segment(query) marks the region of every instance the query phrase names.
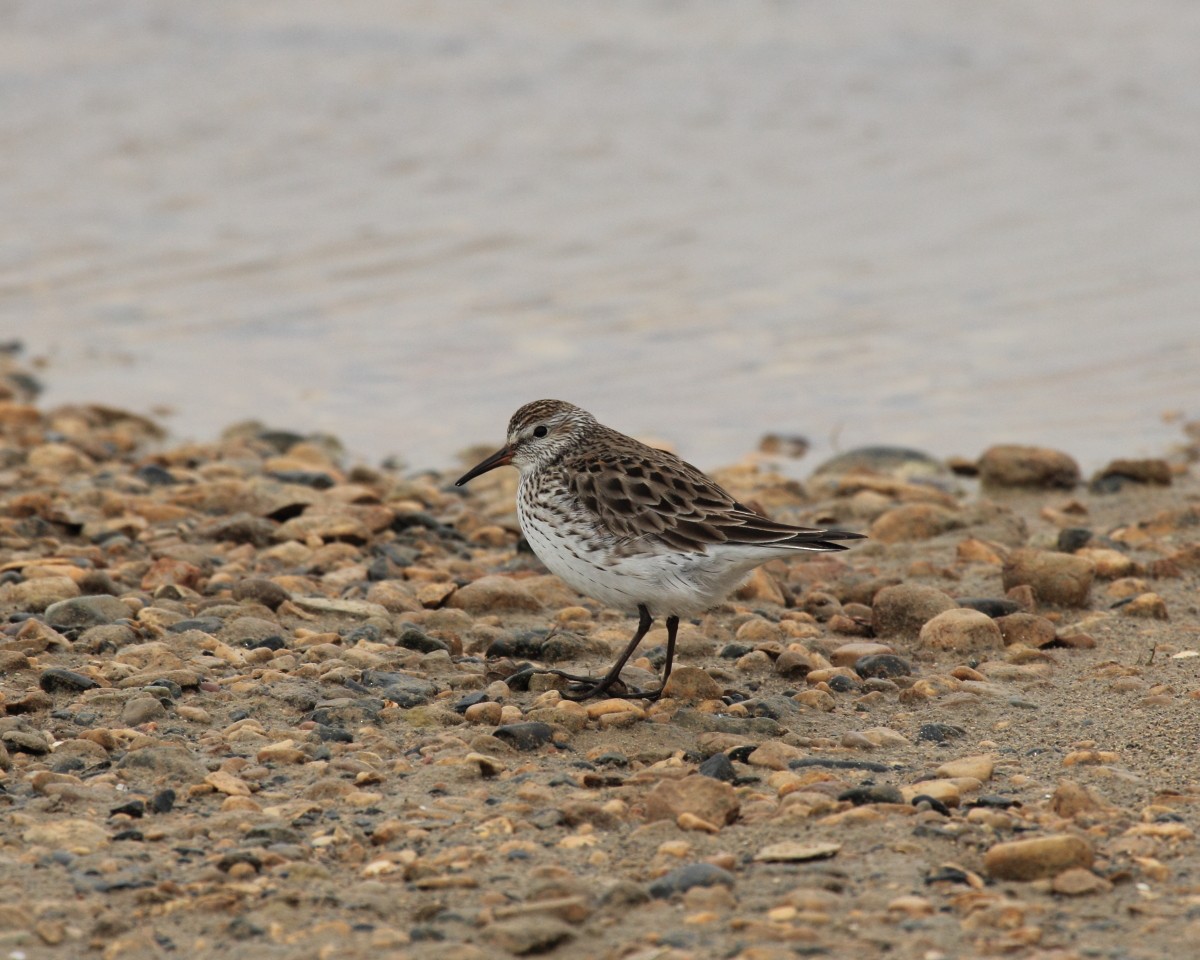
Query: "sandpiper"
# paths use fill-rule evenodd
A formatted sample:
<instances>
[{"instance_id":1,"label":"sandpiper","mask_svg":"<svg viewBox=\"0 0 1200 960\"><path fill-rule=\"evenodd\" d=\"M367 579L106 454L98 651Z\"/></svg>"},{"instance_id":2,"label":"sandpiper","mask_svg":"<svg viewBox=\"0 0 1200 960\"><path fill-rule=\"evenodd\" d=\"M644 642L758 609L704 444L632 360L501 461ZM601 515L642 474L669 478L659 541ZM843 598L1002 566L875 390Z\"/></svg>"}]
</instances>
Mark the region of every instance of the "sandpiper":
<instances>
[{"instance_id":1,"label":"sandpiper","mask_svg":"<svg viewBox=\"0 0 1200 960\"><path fill-rule=\"evenodd\" d=\"M457 486L506 463L519 468L518 517L525 538L544 565L572 588L607 605L639 614L638 631L609 671L600 679L552 671L574 682L563 696L579 701L605 692L620 682L620 673L656 618L666 619L667 645L661 686L651 691L628 689L619 696L653 699L660 697L671 672L680 616L698 615L721 602L752 569L770 560L805 551L833 551L847 549L837 541L861 538L861 533L800 527L772 520L746 507L695 467L664 450L653 448L599 423L591 414L563 400L537 400L520 407L509 421L506 444L458 479Z\"/></svg>"}]
</instances>

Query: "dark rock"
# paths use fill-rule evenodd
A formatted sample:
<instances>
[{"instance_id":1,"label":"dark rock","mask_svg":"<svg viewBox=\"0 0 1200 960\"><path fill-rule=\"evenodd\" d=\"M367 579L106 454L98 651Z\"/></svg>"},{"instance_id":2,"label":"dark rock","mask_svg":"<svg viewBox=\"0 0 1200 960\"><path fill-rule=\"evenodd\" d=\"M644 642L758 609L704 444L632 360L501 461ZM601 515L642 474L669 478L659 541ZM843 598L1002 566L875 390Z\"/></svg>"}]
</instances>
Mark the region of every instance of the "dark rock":
<instances>
[{"instance_id":1,"label":"dark rock","mask_svg":"<svg viewBox=\"0 0 1200 960\"><path fill-rule=\"evenodd\" d=\"M858 689L860 685L853 679L843 674L836 674L827 681L829 688L836 693L847 693L852 692Z\"/></svg>"},{"instance_id":2,"label":"dark rock","mask_svg":"<svg viewBox=\"0 0 1200 960\"><path fill-rule=\"evenodd\" d=\"M167 788L156 793L152 798L149 805L149 809L154 813L159 814L170 812L174 806L176 799L176 794L174 790Z\"/></svg>"},{"instance_id":3,"label":"dark rock","mask_svg":"<svg viewBox=\"0 0 1200 960\"><path fill-rule=\"evenodd\" d=\"M933 722L920 725L916 738L918 742L924 741L928 742L943 743L962 738L966 736L967 732L964 728L950 724Z\"/></svg>"},{"instance_id":4,"label":"dark rock","mask_svg":"<svg viewBox=\"0 0 1200 960\"><path fill-rule=\"evenodd\" d=\"M715 779L728 782L736 781L737 774L728 756L723 753L717 753L707 759L699 765L698 772L702 775Z\"/></svg>"},{"instance_id":5,"label":"dark rock","mask_svg":"<svg viewBox=\"0 0 1200 960\"><path fill-rule=\"evenodd\" d=\"M150 486L167 486L177 484L177 480L167 469L157 464L147 464L140 467L135 471L134 476Z\"/></svg>"},{"instance_id":6,"label":"dark rock","mask_svg":"<svg viewBox=\"0 0 1200 960\"><path fill-rule=\"evenodd\" d=\"M1094 534L1090 529L1075 527L1060 529L1057 540L1057 547L1061 552L1072 553L1086 546L1093 538Z\"/></svg>"},{"instance_id":7,"label":"dark rock","mask_svg":"<svg viewBox=\"0 0 1200 960\"><path fill-rule=\"evenodd\" d=\"M1006 809L1022 806L1021 800L1015 798L999 795L980 795L966 804L969 807L981 807L995 809Z\"/></svg>"},{"instance_id":8,"label":"dark rock","mask_svg":"<svg viewBox=\"0 0 1200 960\"><path fill-rule=\"evenodd\" d=\"M925 794L921 794L914 797L911 804L915 807L925 806L946 817L951 816L951 811L942 801Z\"/></svg>"},{"instance_id":9,"label":"dark rock","mask_svg":"<svg viewBox=\"0 0 1200 960\"><path fill-rule=\"evenodd\" d=\"M257 639L245 639L239 644L245 649L258 649L263 648L275 651L286 648L286 642L283 637L276 635Z\"/></svg>"},{"instance_id":10,"label":"dark rock","mask_svg":"<svg viewBox=\"0 0 1200 960\"><path fill-rule=\"evenodd\" d=\"M85 630L90 627L113 623L118 620L129 618L131 614L130 607L115 597L107 595L94 595L77 597L60 601L50 605L45 611L45 621L58 630Z\"/></svg>"},{"instance_id":11,"label":"dark rock","mask_svg":"<svg viewBox=\"0 0 1200 960\"><path fill-rule=\"evenodd\" d=\"M485 702L489 702L490 698L486 692L481 690L476 690L464 696L454 704L453 709L460 714L464 714L468 708L477 704Z\"/></svg>"},{"instance_id":12,"label":"dark rock","mask_svg":"<svg viewBox=\"0 0 1200 960\"><path fill-rule=\"evenodd\" d=\"M959 606L981 612L992 618L997 618L1019 611L1019 606L1015 601L1001 598L957 598Z\"/></svg>"},{"instance_id":13,"label":"dark rock","mask_svg":"<svg viewBox=\"0 0 1200 960\"><path fill-rule=\"evenodd\" d=\"M879 803L900 804L904 802L902 792L892 784L880 784L878 785L863 785L845 790L836 798L840 801L847 801L856 806Z\"/></svg>"},{"instance_id":14,"label":"dark rock","mask_svg":"<svg viewBox=\"0 0 1200 960\"><path fill-rule=\"evenodd\" d=\"M146 692L163 699L178 700L183 695L183 688L181 684L169 678L157 678L146 685Z\"/></svg>"},{"instance_id":15,"label":"dark rock","mask_svg":"<svg viewBox=\"0 0 1200 960\"><path fill-rule=\"evenodd\" d=\"M890 772L896 768L880 762L860 759L848 759L821 757L803 757L791 760L788 764L789 769L801 769L811 767L833 769L853 769L866 770L870 772Z\"/></svg>"},{"instance_id":16,"label":"dark rock","mask_svg":"<svg viewBox=\"0 0 1200 960\"><path fill-rule=\"evenodd\" d=\"M912 675L912 667L907 661L895 654L872 654L861 658L854 663L854 670L861 678L892 678Z\"/></svg>"},{"instance_id":17,"label":"dark rock","mask_svg":"<svg viewBox=\"0 0 1200 960\"><path fill-rule=\"evenodd\" d=\"M93 679L82 674L62 668L49 668L42 673L39 679L39 685L45 692L76 692L96 688L100 685Z\"/></svg>"},{"instance_id":18,"label":"dark rock","mask_svg":"<svg viewBox=\"0 0 1200 960\"><path fill-rule=\"evenodd\" d=\"M518 750L527 751L534 750L551 741L553 734L553 727L546 723L540 722L521 722L501 726L496 728L493 735Z\"/></svg>"},{"instance_id":19,"label":"dark rock","mask_svg":"<svg viewBox=\"0 0 1200 960\"><path fill-rule=\"evenodd\" d=\"M730 888L734 887L736 879L732 873L712 864L704 863L694 863L674 870L649 884L649 895L656 899L665 899L677 894L681 894L694 887L707 887L717 885L723 885Z\"/></svg>"},{"instance_id":20,"label":"dark rock","mask_svg":"<svg viewBox=\"0 0 1200 960\"><path fill-rule=\"evenodd\" d=\"M719 653L719 658L734 660L753 652L754 647L747 644L735 642L731 642L722 647Z\"/></svg>"},{"instance_id":21,"label":"dark rock","mask_svg":"<svg viewBox=\"0 0 1200 960\"><path fill-rule=\"evenodd\" d=\"M451 646L445 641L431 636L414 624L404 623L400 625L400 633L397 639L397 644L402 647L424 653L428 653L436 651L451 651Z\"/></svg>"},{"instance_id":22,"label":"dark rock","mask_svg":"<svg viewBox=\"0 0 1200 960\"><path fill-rule=\"evenodd\" d=\"M548 630L540 629L499 638L491 643L486 652L486 658L493 659L508 657L518 659L528 659L541 660L543 648L548 634Z\"/></svg>"},{"instance_id":23,"label":"dark rock","mask_svg":"<svg viewBox=\"0 0 1200 960\"><path fill-rule=\"evenodd\" d=\"M125 815L134 818L142 818L146 811L146 805L144 801L140 799L132 799L110 810L110 816Z\"/></svg>"}]
</instances>

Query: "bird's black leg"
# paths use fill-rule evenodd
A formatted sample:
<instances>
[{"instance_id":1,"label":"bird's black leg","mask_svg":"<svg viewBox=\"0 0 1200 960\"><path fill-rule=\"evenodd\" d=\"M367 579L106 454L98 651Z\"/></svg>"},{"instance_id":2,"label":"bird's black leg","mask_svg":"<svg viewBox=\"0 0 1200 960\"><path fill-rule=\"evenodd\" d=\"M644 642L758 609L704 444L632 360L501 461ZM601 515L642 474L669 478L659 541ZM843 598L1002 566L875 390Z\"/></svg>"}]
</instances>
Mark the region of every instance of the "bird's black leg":
<instances>
[{"instance_id":1,"label":"bird's black leg","mask_svg":"<svg viewBox=\"0 0 1200 960\"><path fill-rule=\"evenodd\" d=\"M590 677L579 677L556 670L547 671L581 684L588 683L594 684L582 690L562 691L564 699L580 701L605 693L614 683L618 682L621 671L652 625L653 619L645 605L638 604L639 622L636 633L621 655L605 676L597 680ZM668 620L668 649L667 670L669 671L674 645L674 632L671 628L671 620L678 626L678 618L673 617ZM632 698L648 697L655 700L661 693L661 689L648 694L641 691L631 691L620 696Z\"/></svg>"}]
</instances>

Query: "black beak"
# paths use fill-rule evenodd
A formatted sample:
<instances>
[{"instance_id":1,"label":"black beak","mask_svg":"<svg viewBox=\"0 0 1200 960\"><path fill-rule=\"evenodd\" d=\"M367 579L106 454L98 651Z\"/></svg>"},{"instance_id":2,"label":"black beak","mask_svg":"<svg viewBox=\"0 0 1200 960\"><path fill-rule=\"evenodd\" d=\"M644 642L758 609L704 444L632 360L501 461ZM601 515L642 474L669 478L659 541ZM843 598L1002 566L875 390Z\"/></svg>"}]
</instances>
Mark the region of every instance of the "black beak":
<instances>
[{"instance_id":1,"label":"black beak","mask_svg":"<svg viewBox=\"0 0 1200 960\"><path fill-rule=\"evenodd\" d=\"M510 463L514 452L507 447L503 447L470 470L455 482L455 486L461 486L478 476L496 468Z\"/></svg>"}]
</instances>

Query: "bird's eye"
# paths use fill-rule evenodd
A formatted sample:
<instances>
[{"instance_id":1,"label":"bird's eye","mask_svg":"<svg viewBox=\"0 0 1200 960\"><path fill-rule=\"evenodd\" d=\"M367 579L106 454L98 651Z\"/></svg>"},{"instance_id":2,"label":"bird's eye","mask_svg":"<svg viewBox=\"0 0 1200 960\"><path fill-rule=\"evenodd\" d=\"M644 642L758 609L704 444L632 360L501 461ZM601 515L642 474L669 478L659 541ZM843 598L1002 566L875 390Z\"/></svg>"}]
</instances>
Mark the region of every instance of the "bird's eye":
<instances>
[{"instance_id":1,"label":"bird's eye","mask_svg":"<svg viewBox=\"0 0 1200 960\"><path fill-rule=\"evenodd\" d=\"M533 435L538 438L542 438L546 436L548 432L548 428L544 425L539 425L533 430Z\"/></svg>"}]
</instances>

